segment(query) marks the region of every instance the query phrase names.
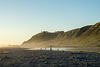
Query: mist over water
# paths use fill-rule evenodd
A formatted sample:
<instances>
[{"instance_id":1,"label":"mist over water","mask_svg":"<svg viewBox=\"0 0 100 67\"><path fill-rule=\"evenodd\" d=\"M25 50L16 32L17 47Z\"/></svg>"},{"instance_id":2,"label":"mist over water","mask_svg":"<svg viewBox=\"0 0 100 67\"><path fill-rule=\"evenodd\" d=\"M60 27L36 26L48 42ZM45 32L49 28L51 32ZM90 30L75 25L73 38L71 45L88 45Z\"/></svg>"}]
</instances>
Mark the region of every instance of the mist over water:
<instances>
[{"instance_id":1,"label":"mist over water","mask_svg":"<svg viewBox=\"0 0 100 67\"><path fill-rule=\"evenodd\" d=\"M65 50L76 49L71 47L65 48L30 48L30 47L26 50L51 50L49 49L56 50Z\"/></svg>"},{"instance_id":2,"label":"mist over water","mask_svg":"<svg viewBox=\"0 0 100 67\"><path fill-rule=\"evenodd\" d=\"M82 47L84 48L78 47L55 47L49 48L51 47L45 48L38 48L28 47L24 47L26 51L27 50L47 50L60 51L79 51L92 52L96 52L100 51L100 48L89 48L87 47L88 48L84 47L86 48Z\"/></svg>"}]
</instances>

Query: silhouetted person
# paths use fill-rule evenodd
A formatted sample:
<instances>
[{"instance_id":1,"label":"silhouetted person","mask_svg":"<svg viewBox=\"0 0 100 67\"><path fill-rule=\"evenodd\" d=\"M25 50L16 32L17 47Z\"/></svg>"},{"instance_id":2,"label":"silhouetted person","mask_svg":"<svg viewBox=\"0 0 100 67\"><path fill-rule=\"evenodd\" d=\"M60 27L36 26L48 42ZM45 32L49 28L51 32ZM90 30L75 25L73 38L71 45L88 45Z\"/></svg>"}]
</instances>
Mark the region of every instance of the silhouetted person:
<instances>
[{"instance_id":1,"label":"silhouetted person","mask_svg":"<svg viewBox=\"0 0 100 67\"><path fill-rule=\"evenodd\" d=\"M46 51L46 48L45 49Z\"/></svg>"},{"instance_id":2,"label":"silhouetted person","mask_svg":"<svg viewBox=\"0 0 100 67\"><path fill-rule=\"evenodd\" d=\"M42 51L42 48L41 49Z\"/></svg>"},{"instance_id":3,"label":"silhouetted person","mask_svg":"<svg viewBox=\"0 0 100 67\"><path fill-rule=\"evenodd\" d=\"M50 51L52 51L52 44L50 47Z\"/></svg>"}]
</instances>

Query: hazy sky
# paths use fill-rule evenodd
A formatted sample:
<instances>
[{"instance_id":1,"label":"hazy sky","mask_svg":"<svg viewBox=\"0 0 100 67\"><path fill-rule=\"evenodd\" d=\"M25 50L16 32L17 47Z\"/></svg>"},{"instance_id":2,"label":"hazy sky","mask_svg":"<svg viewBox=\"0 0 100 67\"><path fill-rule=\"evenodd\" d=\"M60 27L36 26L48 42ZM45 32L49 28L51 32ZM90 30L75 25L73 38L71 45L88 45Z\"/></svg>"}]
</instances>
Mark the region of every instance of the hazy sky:
<instances>
[{"instance_id":1,"label":"hazy sky","mask_svg":"<svg viewBox=\"0 0 100 67\"><path fill-rule=\"evenodd\" d=\"M34 35L42 31L48 31L52 32L57 31L67 31L72 29L77 28L88 25L91 25L96 23L100 21L100 0L0 0L0 45L15 44L13 45L20 44L24 41L29 39L30 38Z\"/></svg>"}]
</instances>

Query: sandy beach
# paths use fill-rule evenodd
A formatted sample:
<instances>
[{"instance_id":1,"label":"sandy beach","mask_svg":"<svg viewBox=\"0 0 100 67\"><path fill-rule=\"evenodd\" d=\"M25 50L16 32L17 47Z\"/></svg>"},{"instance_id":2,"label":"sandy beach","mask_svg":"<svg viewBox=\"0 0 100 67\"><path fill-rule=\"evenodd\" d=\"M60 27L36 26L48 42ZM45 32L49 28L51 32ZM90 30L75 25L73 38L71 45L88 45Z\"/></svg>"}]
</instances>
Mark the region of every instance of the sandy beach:
<instances>
[{"instance_id":1,"label":"sandy beach","mask_svg":"<svg viewBox=\"0 0 100 67\"><path fill-rule=\"evenodd\" d=\"M0 48L0 67L100 67L100 53L92 52L79 52L63 51L57 51L41 50L27 50L24 48Z\"/></svg>"}]
</instances>

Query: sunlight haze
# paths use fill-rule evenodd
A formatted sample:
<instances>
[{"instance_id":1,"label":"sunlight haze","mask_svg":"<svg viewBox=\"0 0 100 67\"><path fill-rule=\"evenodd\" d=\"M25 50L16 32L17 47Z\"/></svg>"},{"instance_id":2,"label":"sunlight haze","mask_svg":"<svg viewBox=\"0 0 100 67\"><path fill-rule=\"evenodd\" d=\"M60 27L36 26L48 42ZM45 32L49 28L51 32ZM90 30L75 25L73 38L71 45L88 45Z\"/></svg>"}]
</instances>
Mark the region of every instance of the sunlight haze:
<instances>
[{"instance_id":1,"label":"sunlight haze","mask_svg":"<svg viewBox=\"0 0 100 67\"><path fill-rule=\"evenodd\" d=\"M10 45L8 44L15 45L19 45L23 42L29 39L34 35L41 32L42 31L47 31L51 32L60 31L65 31L65 32L73 29L82 27L88 25L92 25L98 22L100 22L100 0L0 0L0 45Z\"/></svg>"}]
</instances>

